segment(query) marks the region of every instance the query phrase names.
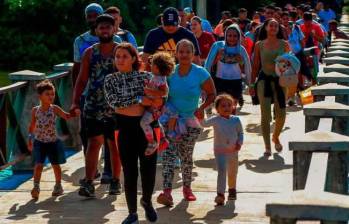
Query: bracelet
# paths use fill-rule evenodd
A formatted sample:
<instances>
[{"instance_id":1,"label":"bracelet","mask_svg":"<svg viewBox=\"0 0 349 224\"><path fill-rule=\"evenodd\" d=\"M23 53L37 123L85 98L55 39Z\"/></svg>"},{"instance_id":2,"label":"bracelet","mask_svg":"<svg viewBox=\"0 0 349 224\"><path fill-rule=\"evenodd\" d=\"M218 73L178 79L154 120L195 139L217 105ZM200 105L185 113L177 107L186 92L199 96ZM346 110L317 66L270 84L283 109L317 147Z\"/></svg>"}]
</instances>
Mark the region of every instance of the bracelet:
<instances>
[{"instance_id":1,"label":"bracelet","mask_svg":"<svg viewBox=\"0 0 349 224\"><path fill-rule=\"evenodd\" d=\"M28 139L30 140L34 140L35 138L34 134L30 133L28 135Z\"/></svg>"}]
</instances>

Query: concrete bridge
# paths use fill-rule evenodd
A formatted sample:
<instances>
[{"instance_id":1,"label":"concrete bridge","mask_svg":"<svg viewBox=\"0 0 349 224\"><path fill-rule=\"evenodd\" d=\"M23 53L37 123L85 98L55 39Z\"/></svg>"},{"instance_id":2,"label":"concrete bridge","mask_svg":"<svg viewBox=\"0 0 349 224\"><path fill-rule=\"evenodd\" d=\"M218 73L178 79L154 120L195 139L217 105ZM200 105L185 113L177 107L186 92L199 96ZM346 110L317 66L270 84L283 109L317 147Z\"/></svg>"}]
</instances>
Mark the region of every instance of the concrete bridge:
<instances>
[{"instance_id":1,"label":"concrete bridge","mask_svg":"<svg viewBox=\"0 0 349 224\"><path fill-rule=\"evenodd\" d=\"M174 194L174 208L165 208L155 203L156 197L161 192L161 164L158 165L156 191L154 195L154 203L159 214L159 224L204 223L210 224L227 223L303 223L297 220L309 219L316 223L320 220L324 223L346 223L344 218L349 216L349 205L347 197L348 191L348 177L347 160L331 164L334 160L328 159L319 160L317 155L309 158L309 154L295 153L289 150L300 150L295 145L300 141L302 146L306 144L305 137L311 142L332 158L344 158L333 154L334 150L339 149L347 156L348 144L347 113L349 113L347 98L349 94L346 87L329 84L326 88L314 89L313 94L317 102L304 108L295 106L287 108L287 121L281 137L284 148L283 152L268 159L263 157L264 146L260 128L260 115L259 106L252 106L250 97L245 94L246 103L239 115L244 126L246 140L239 155L238 198L235 202L229 202L224 206L215 207L216 185L217 173L212 149L213 141L211 129L205 129L194 151L193 190L197 197L197 201L188 203L182 198L181 175L175 175ZM64 195L56 198L50 197L54 182L53 170L47 165L42 176L40 199L36 201L31 199L32 180L29 179L14 189L0 191L0 223L120 223L128 213L124 194L117 197L108 195L107 185L97 185L97 199L87 199L78 197L79 179L84 177L84 158L82 152L75 152L62 167ZM0 104L0 115L8 119L1 119L0 145L7 160L12 158L10 154L16 151L25 152L25 124L27 114L24 109L37 102L23 97L31 92L31 88L36 81L42 78L42 74L30 73L32 78L23 81L23 73L12 74L13 79L22 79L10 87L0 88L0 98L4 103ZM69 72L65 71L67 65L56 66L56 71L48 76L59 86L58 103L67 110L70 103ZM337 62L342 64L338 66L325 66L326 74L321 70L320 82L324 84L335 82L348 86L347 75L349 57L345 56ZM59 126L60 132L70 136L66 140L67 148L76 147L80 144L76 139L76 123L67 124L61 122ZM310 186L314 189L316 200L304 200L301 204L296 198L288 204L287 195L296 193ZM324 188L328 191L342 194L331 194L334 199L341 199L334 202L329 199L327 205L333 205L333 216L321 202ZM315 204L320 210L312 217L303 218L302 211L296 214L295 210L307 208ZM313 129L331 133L327 135L315 135L315 140L304 134ZM31 167L30 159L14 167L15 170L26 170ZM143 210L139 209L140 223L146 223ZM336 164L340 164L345 177L341 179ZM286 213L279 213L284 206L289 206ZM314 217L324 214L329 220ZM319 146L319 140L324 145L329 145L326 149ZM343 16L343 22L349 21L349 17ZM323 172L323 167L328 167L327 174L330 178L326 178L326 168ZM331 131L342 134L334 137ZM303 180L302 184L294 182L299 179ZM333 60L327 62L332 65ZM331 183L320 182L323 180ZM335 191L341 189L341 193Z\"/></svg>"}]
</instances>

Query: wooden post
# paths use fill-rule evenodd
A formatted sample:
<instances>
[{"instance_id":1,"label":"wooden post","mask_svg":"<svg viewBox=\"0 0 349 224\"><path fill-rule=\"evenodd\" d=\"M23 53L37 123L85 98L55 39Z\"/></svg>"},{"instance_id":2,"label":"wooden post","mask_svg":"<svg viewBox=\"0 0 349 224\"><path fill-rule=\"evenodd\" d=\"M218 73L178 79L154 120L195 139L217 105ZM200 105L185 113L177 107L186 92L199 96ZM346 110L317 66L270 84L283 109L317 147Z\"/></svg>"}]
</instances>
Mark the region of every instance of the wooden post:
<instances>
[{"instance_id":1,"label":"wooden post","mask_svg":"<svg viewBox=\"0 0 349 224\"><path fill-rule=\"evenodd\" d=\"M307 116L306 114L305 119L305 131L306 133L312 131L317 130L319 126L320 118L316 116Z\"/></svg>"},{"instance_id":2,"label":"wooden post","mask_svg":"<svg viewBox=\"0 0 349 224\"><path fill-rule=\"evenodd\" d=\"M334 117L332 123L332 131L336 133L344 135L349 136L348 127L348 118L344 117Z\"/></svg>"},{"instance_id":3,"label":"wooden post","mask_svg":"<svg viewBox=\"0 0 349 224\"><path fill-rule=\"evenodd\" d=\"M347 163L348 156L348 152L330 152L329 154L329 158L327 166L327 173L325 191L341 194L347 195L348 193L348 161Z\"/></svg>"},{"instance_id":4,"label":"wooden post","mask_svg":"<svg viewBox=\"0 0 349 224\"><path fill-rule=\"evenodd\" d=\"M312 156L312 152L306 151L293 151L293 190L301 190L305 189L310 163Z\"/></svg>"}]
</instances>

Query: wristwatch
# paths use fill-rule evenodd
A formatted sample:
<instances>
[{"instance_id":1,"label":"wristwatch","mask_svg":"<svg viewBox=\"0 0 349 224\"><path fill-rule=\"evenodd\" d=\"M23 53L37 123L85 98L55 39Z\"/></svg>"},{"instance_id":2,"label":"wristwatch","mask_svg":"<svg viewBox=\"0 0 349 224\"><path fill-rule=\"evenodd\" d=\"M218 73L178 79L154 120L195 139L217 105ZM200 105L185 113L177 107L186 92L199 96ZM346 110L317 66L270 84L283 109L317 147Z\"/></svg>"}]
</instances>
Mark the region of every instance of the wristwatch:
<instances>
[{"instance_id":1,"label":"wristwatch","mask_svg":"<svg viewBox=\"0 0 349 224\"><path fill-rule=\"evenodd\" d=\"M136 98L139 104L142 104L143 102L143 96L137 96Z\"/></svg>"}]
</instances>

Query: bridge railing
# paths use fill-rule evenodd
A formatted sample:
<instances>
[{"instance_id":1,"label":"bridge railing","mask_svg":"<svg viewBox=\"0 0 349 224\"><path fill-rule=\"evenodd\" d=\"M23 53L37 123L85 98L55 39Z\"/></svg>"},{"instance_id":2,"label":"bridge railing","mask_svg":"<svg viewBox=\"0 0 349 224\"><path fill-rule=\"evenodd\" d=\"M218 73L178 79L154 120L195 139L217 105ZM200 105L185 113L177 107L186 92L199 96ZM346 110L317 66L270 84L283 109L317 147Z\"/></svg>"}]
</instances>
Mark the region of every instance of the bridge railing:
<instances>
[{"instance_id":1,"label":"bridge railing","mask_svg":"<svg viewBox=\"0 0 349 224\"><path fill-rule=\"evenodd\" d=\"M31 116L31 108L39 104L39 100L35 88L36 84L45 79L51 80L55 86L56 92L55 104L61 106L64 110L68 110L71 104L73 87L70 73L72 65L71 62L54 66L53 72L47 74L26 70L9 74L9 77L13 84L0 88L0 166L16 158L16 156L28 153L27 143L28 129ZM58 134L67 147L78 148L80 145L80 139L78 134L79 130L79 126L78 117L67 121L59 118L57 125ZM33 165L31 156L27 158L13 167L14 170L32 169Z\"/></svg>"},{"instance_id":2,"label":"bridge railing","mask_svg":"<svg viewBox=\"0 0 349 224\"><path fill-rule=\"evenodd\" d=\"M304 106L305 124L305 135L297 140L289 142L289 148L293 153L293 191L279 199L274 200L266 205L266 213L270 218L270 223L275 224L281 223L294 224L301 220L319 220L323 223L340 224L347 224L349 219L348 173L349 143L349 89L347 80L349 76L349 56L337 57L339 56L331 57L328 54L325 60L326 66L320 80L323 85L312 88L311 92L315 100L314 104ZM349 45L345 47L345 42L337 42L343 49L349 51ZM335 41L329 48L330 51L337 48ZM345 85L338 85L340 83Z\"/></svg>"}]
</instances>

